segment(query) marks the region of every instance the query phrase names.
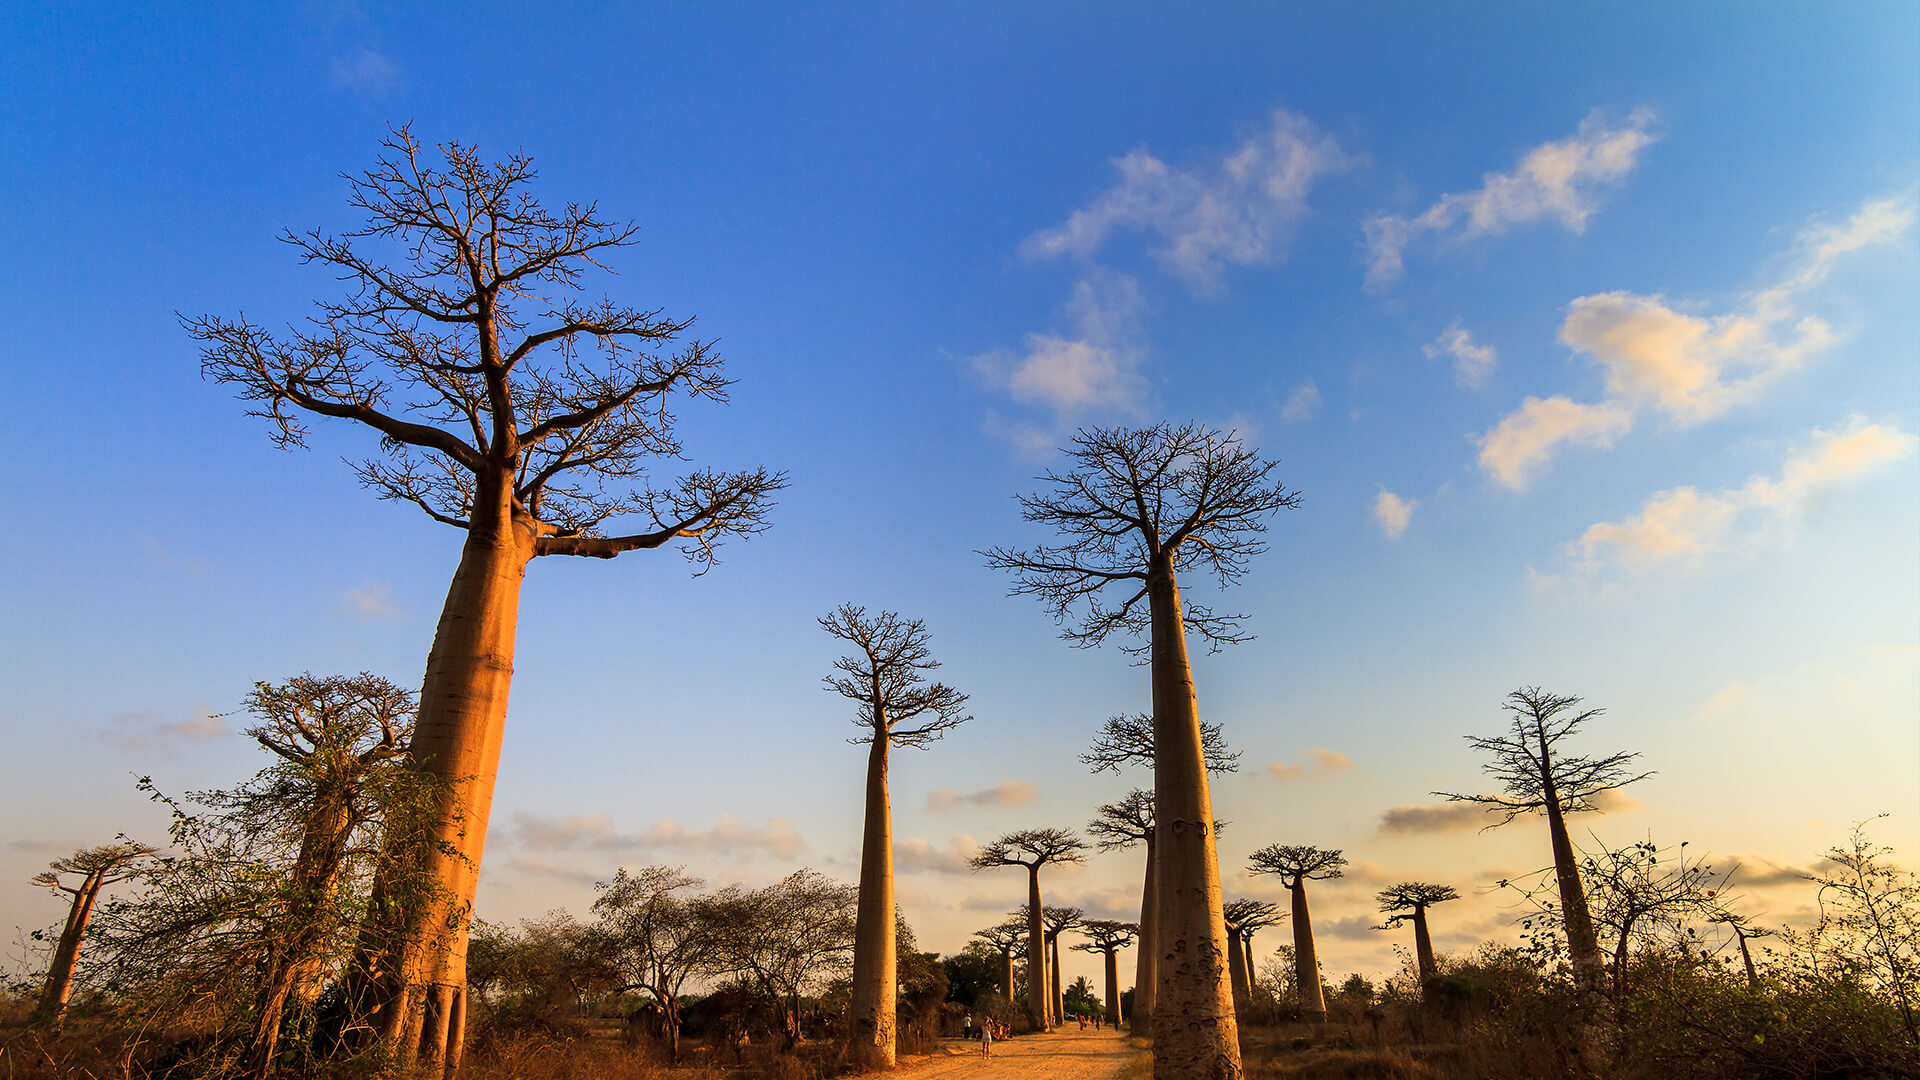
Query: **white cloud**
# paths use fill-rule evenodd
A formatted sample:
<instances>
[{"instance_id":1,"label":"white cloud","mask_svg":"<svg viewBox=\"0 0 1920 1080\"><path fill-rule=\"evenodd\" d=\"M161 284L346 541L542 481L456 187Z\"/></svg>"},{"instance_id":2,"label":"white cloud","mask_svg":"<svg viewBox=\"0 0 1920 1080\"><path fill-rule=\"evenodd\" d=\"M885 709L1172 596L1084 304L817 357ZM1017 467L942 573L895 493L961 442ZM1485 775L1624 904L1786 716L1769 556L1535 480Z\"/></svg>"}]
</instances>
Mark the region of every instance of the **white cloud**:
<instances>
[{"instance_id":1,"label":"white cloud","mask_svg":"<svg viewBox=\"0 0 1920 1080\"><path fill-rule=\"evenodd\" d=\"M952 788L940 788L929 793L926 807L934 812L965 808L1011 808L1030 804L1036 797L1036 787L1029 782L1003 781L991 788L966 794L956 794Z\"/></svg>"},{"instance_id":2,"label":"white cloud","mask_svg":"<svg viewBox=\"0 0 1920 1080\"><path fill-rule=\"evenodd\" d=\"M398 68L386 55L361 46L345 56L336 57L332 64L332 76L335 84L361 93L380 94L392 88L397 80Z\"/></svg>"},{"instance_id":3,"label":"white cloud","mask_svg":"<svg viewBox=\"0 0 1920 1080\"><path fill-rule=\"evenodd\" d=\"M1442 333L1435 342L1423 347L1424 354L1429 358L1452 356L1455 382L1464 388L1473 389L1483 385L1497 367L1497 353L1492 347L1475 343L1469 332L1455 323Z\"/></svg>"},{"instance_id":4,"label":"white cloud","mask_svg":"<svg viewBox=\"0 0 1920 1080\"><path fill-rule=\"evenodd\" d=\"M1583 575L1592 575L1608 569L1637 569L1677 561L1692 563L1710 553L1726 550L1759 535L1770 523L1798 516L1810 501L1843 483L1914 452L1916 437L1887 425L1871 424L1853 415L1838 430L1813 430L1807 446L1789 454L1778 477L1755 476L1742 486L1705 494L1691 487L1674 488L1651 496L1637 513L1622 521L1595 523L1566 549Z\"/></svg>"},{"instance_id":5,"label":"white cloud","mask_svg":"<svg viewBox=\"0 0 1920 1080\"><path fill-rule=\"evenodd\" d=\"M1841 335L1818 316L1798 314L1794 297L1823 280L1840 256L1894 240L1911 227L1915 214L1911 200L1881 199L1868 202L1843 225L1809 225L1797 238L1790 270L1777 283L1752 295L1742 311L1704 316L1677 309L1664 298L1620 291L1575 298L1559 331L1559 341L1598 364L1604 380L1604 399L1588 406L1557 396L1544 401L1532 397L1480 438L1480 465L1495 481L1513 490L1523 490L1564 441L1604 447L1631 428L1636 416L1652 411L1681 426L1701 423L1760 396L1771 384L1802 367L1809 357L1838 343Z\"/></svg>"},{"instance_id":6,"label":"white cloud","mask_svg":"<svg viewBox=\"0 0 1920 1080\"><path fill-rule=\"evenodd\" d=\"M1142 301L1137 281L1128 275L1099 271L1077 281L1065 311L1075 328L1072 336L1034 333L1027 336L1024 351L1016 357L1000 351L973 358L974 369L990 385L1006 391L1019 403L1048 407L1063 426L1086 412L1104 410L1139 412L1145 384L1138 374L1139 358L1137 318Z\"/></svg>"},{"instance_id":7,"label":"white cloud","mask_svg":"<svg viewBox=\"0 0 1920 1080\"><path fill-rule=\"evenodd\" d=\"M1577 235L1597 210L1600 196L1634 169L1642 150L1659 139L1649 129L1657 118L1652 110L1643 108L1631 112L1623 125L1610 125L1598 109L1588 114L1573 137L1541 145L1526 153L1513 173L1487 173L1479 190L1447 194L1415 218L1379 214L1365 224L1369 257L1368 283L1375 288L1386 285L1401 276L1405 247L1425 233L1460 241L1504 232L1514 226L1551 220Z\"/></svg>"},{"instance_id":8,"label":"white cloud","mask_svg":"<svg viewBox=\"0 0 1920 1080\"><path fill-rule=\"evenodd\" d=\"M1413 511L1418 505L1417 501L1404 499L1381 486L1374 504L1372 513L1387 538L1396 539L1403 535L1409 524Z\"/></svg>"},{"instance_id":9,"label":"white cloud","mask_svg":"<svg viewBox=\"0 0 1920 1080\"><path fill-rule=\"evenodd\" d=\"M1310 377L1295 388L1288 398L1281 412L1282 418L1290 422L1308 419L1317 413L1322 403L1322 396L1314 381Z\"/></svg>"},{"instance_id":10,"label":"white cloud","mask_svg":"<svg viewBox=\"0 0 1920 1080\"><path fill-rule=\"evenodd\" d=\"M793 858L805 845L788 821L775 818L758 829L723 812L712 828L698 829L665 818L639 833L624 834L617 831L608 815L601 813L555 817L515 810L510 824L516 845L526 849L552 851L581 850L618 850L685 851L715 854L763 852L781 859Z\"/></svg>"},{"instance_id":11,"label":"white cloud","mask_svg":"<svg viewBox=\"0 0 1920 1080\"><path fill-rule=\"evenodd\" d=\"M1210 284L1222 266L1261 263L1275 259L1291 224L1306 213L1306 199L1317 177L1347 168L1348 160L1336 143L1303 117L1277 108L1268 127L1227 152L1187 169L1173 167L1141 148L1113 162L1120 180L1058 226L1035 233L1022 244L1022 253L1031 259L1064 255L1093 256L1115 230L1129 228L1155 232L1164 243L1154 253L1166 266L1199 286Z\"/></svg>"},{"instance_id":12,"label":"white cloud","mask_svg":"<svg viewBox=\"0 0 1920 1080\"><path fill-rule=\"evenodd\" d=\"M394 603L391 588L383 584L369 582L358 588L350 588L343 591L342 597L350 609L362 619L379 622L396 622L405 619L405 612Z\"/></svg>"},{"instance_id":13,"label":"white cloud","mask_svg":"<svg viewBox=\"0 0 1920 1080\"><path fill-rule=\"evenodd\" d=\"M893 855L896 870L900 872L923 871L955 875L970 875L974 872L970 860L980 852L980 845L970 836L964 835L948 841L943 847L935 848L928 840L917 837L895 842Z\"/></svg>"}]
</instances>

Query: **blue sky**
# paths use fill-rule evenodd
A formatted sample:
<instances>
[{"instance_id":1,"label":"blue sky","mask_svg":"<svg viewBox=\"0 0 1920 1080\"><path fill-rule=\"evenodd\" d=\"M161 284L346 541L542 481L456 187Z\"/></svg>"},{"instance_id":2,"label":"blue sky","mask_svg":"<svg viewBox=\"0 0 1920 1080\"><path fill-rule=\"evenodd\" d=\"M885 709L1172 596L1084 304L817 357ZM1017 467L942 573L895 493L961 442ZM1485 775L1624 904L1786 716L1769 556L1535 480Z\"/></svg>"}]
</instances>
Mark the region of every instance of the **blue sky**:
<instances>
[{"instance_id":1,"label":"blue sky","mask_svg":"<svg viewBox=\"0 0 1920 1080\"><path fill-rule=\"evenodd\" d=\"M1239 875L1246 852L1273 841L1345 846L1356 872L1314 898L1329 969L1382 970L1394 963L1367 897L1395 879L1445 880L1465 892L1451 944L1503 932L1508 915L1481 887L1547 860L1537 825L1480 834L1445 819L1384 815L1478 783L1462 734L1497 731L1505 692L1536 683L1610 709L1588 749L1636 748L1658 775L1589 827L1612 844L1652 836L1745 861L1761 921L1794 919L1812 896L1766 878L1807 865L1861 818L1909 857L1920 848L1920 325L1915 213L1920 167L1920 14L1902 3L1570 12L1525 5L1375 6L917 5L560 7L422 5L396 12L315 2L264 10L94 5L0 15L2 362L21 468L3 597L0 925L42 926L58 915L24 880L52 855L162 823L131 789L141 773L173 791L233 782L259 765L223 713L258 679L364 669L415 682L459 544L452 531L360 492L342 459L365 452L361 432L322 426L309 453L282 454L199 365L174 312L293 321L336 286L274 239L281 230L352 228L341 174L370 166L385 125L536 158L545 198L591 200L643 230L591 291L697 318L738 379L731 406L684 411L693 461L791 471L772 529L697 581L671 556L533 565L479 913L503 920L574 908L620 863L681 862L717 881L764 881L799 864L855 874L861 767L840 702L818 689L836 650L812 620L846 600L927 620L944 679L973 694L974 722L895 771L903 905L928 947L949 951L1021 899L1021 882L946 872L967 845L1026 825L1078 825L1128 786L1075 761L1105 715L1145 709L1146 676L1115 649L1076 652L974 552L1036 541L1013 502L1078 424L1196 420L1240 429L1304 495L1225 607L1246 611L1256 641L1199 662L1200 708L1246 756L1218 787L1229 895L1276 893ZM1106 855L1059 879L1059 896L1112 915L1138 900L1133 858Z\"/></svg>"}]
</instances>

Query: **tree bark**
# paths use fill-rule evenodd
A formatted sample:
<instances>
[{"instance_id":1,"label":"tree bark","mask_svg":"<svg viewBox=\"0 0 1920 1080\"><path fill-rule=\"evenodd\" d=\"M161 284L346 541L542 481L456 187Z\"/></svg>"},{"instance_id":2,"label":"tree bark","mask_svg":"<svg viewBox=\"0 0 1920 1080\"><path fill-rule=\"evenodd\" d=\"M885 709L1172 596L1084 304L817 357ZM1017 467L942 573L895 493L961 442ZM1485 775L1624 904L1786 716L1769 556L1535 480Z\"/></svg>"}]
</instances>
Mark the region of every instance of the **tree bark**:
<instances>
[{"instance_id":1,"label":"tree bark","mask_svg":"<svg viewBox=\"0 0 1920 1080\"><path fill-rule=\"evenodd\" d=\"M1170 554L1163 552L1152 557L1147 584L1151 623L1151 661L1155 748L1157 940L1148 943L1157 951L1158 985L1153 1002L1154 1080L1238 1080L1243 1074L1228 966L1214 823L1180 597Z\"/></svg>"},{"instance_id":2,"label":"tree bark","mask_svg":"<svg viewBox=\"0 0 1920 1080\"><path fill-rule=\"evenodd\" d=\"M1145 1029L1150 1023L1158 977L1157 954L1157 905L1155 893L1156 866L1154 837L1150 836L1145 840L1146 856L1145 877L1143 887L1139 938L1136 955L1136 975L1133 1004L1128 1021L1137 1029Z\"/></svg>"},{"instance_id":3,"label":"tree bark","mask_svg":"<svg viewBox=\"0 0 1920 1080\"><path fill-rule=\"evenodd\" d=\"M1424 995L1425 985L1435 977L1437 973L1435 956L1429 932L1424 904L1416 904L1413 909L1412 918L1414 925L1417 961Z\"/></svg>"},{"instance_id":4,"label":"tree bark","mask_svg":"<svg viewBox=\"0 0 1920 1080\"><path fill-rule=\"evenodd\" d=\"M69 1000L73 978L87 927L99 893L104 885L106 869L99 869L87 874L79 887L71 890L74 898L53 958L37 1012L40 1018L56 1024L61 1020Z\"/></svg>"},{"instance_id":5,"label":"tree bark","mask_svg":"<svg viewBox=\"0 0 1920 1080\"><path fill-rule=\"evenodd\" d=\"M1228 929L1229 969L1236 1019L1247 1016L1250 1009L1250 986L1241 935L1237 930Z\"/></svg>"},{"instance_id":6,"label":"tree bark","mask_svg":"<svg viewBox=\"0 0 1920 1080\"><path fill-rule=\"evenodd\" d=\"M1050 1031L1048 999L1047 959L1040 887L1038 882L1039 864L1027 866L1030 876L1029 899L1029 927L1027 989L1027 1012L1034 1031L1042 1033Z\"/></svg>"},{"instance_id":7,"label":"tree bark","mask_svg":"<svg viewBox=\"0 0 1920 1080\"><path fill-rule=\"evenodd\" d=\"M1049 977L1050 993L1049 998L1052 1022L1056 1026L1064 1026L1066 1021L1060 971L1060 957L1057 934L1048 941L1049 957Z\"/></svg>"},{"instance_id":8,"label":"tree bark","mask_svg":"<svg viewBox=\"0 0 1920 1080\"><path fill-rule=\"evenodd\" d=\"M1736 927L1735 931L1742 956L1750 992L1758 993L1760 989L1760 981L1748 947L1746 935Z\"/></svg>"},{"instance_id":9,"label":"tree bark","mask_svg":"<svg viewBox=\"0 0 1920 1080\"><path fill-rule=\"evenodd\" d=\"M1014 991L1013 980L1013 962L1011 948L1002 949L999 977L999 992L1010 1005L1013 1000Z\"/></svg>"},{"instance_id":10,"label":"tree bark","mask_svg":"<svg viewBox=\"0 0 1920 1080\"><path fill-rule=\"evenodd\" d=\"M1303 1016L1311 1023L1325 1023L1327 1012L1319 972L1305 888L1305 878L1298 878L1291 886L1291 910L1295 942L1296 981Z\"/></svg>"},{"instance_id":11,"label":"tree bark","mask_svg":"<svg viewBox=\"0 0 1920 1080\"><path fill-rule=\"evenodd\" d=\"M897 980L896 931L889 794L887 781L889 741L882 716L877 726L869 757L859 896L857 905L850 1027L850 1058L861 1071L893 1068L896 1062Z\"/></svg>"},{"instance_id":12,"label":"tree bark","mask_svg":"<svg viewBox=\"0 0 1920 1080\"><path fill-rule=\"evenodd\" d=\"M1597 1008L1604 999L1605 965L1579 873L1576 855L1567 830L1563 810L1553 778L1550 752L1543 728L1538 730L1543 787L1542 793L1555 863L1555 872L1575 982L1584 1008Z\"/></svg>"},{"instance_id":13,"label":"tree bark","mask_svg":"<svg viewBox=\"0 0 1920 1080\"><path fill-rule=\"evenodd\" d=\"M1108 1022L1117 1029L1122 1020L1118 983L1118 972L1117 949L1110 948L1105 950L1104 961L1105 987L1105 1003Z\"/></svg>"}]
</instances>

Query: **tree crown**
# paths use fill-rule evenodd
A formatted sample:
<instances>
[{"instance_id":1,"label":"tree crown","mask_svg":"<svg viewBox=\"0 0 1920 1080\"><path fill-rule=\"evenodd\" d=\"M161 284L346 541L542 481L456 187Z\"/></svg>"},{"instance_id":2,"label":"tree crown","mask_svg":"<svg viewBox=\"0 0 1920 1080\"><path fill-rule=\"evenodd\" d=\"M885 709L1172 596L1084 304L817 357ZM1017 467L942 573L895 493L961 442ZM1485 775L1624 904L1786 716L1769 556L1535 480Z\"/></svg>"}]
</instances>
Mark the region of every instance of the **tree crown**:
<instances>
[{"instance_id":1,"label":"tree crown","mask_svg":"<svg viewBox=\"0 0 1920 1080\"><path fill-rule=\"evenodd\" d=\"M1390 929L1398 926L1429 906L1458 899L1459 895L1452 886L1418 882L1401 882L1381 891L1376 896L1379 909L1390 916L1379 929Z\"/></svg>"},{"instance_id":2,"label":"tree crown","mask_svg":"<svg viewBox=\"0 0 1920 1080\"><path fill-rule=\"evenodd\" d=\"M1290 888L1298 887L1303 881L1342 878L1347 861L1340 850L1307 846L1274 844L1260 849L1249 856L1251 872L1279 875Z\"/></svg>"},{"instance_id":3,"label":"tree crown","mask_svg":"<svg viewBox=\"0 0 1920 1080\"><path fill-rule=\"evenodd\" d=\"M1134 789L1121 801L1099 806L1096 818L1088 823L1087 830L1096 839L1099 851L1122 849L1153 838L1155 825L1154 807L1155 801L1154 793L1147 789Z\"/></svg>"},{"instance_id":4,"label":"tree crown","mask_svg":"<svg viewBox=\"0 0 1920 1080\"><path fill-rule=\"evenodd\" d=\"M1112 952L1130 945L1139 934L1138 923L1112 920L1085 920L1079 925L1080 932L1091 940L1071 946L1074 950L1090 952Z\"/></svg>"},{"instance_id":5,"label":"tree crown","mask_svg":"<svg viewBox=\"0 0 1920 1080\"><path fill-rule=\"evenodd\" d=\"M1061 933L1081 926L1085 910L1075 907L1042 906L1042 919L1045 938L1049 941L1056 940Z\"/></svg>"},{"instance_id":6,"label":"tree crown","mask_svg":"<svg viewBox=\"0 0 1920 1080\"><path fill-rule=\"evenodd\" d=\"M1049 863L1081 863L1087 844L1069 831L1051 828L1024 830L1007 834L981 849L971 860L972 867L977 870L1016 865L1034 869Z\"/></svg>"},{"instance_id":7,"label":"tree crown","mask_svg":"<svg viewBox=\"0 0 1920 1080\"><path fill-rule=\"evenodd\" d=\"M1286 917L1273 903L1252 899L1237 899L1223 904L1223 919L1229 929L1244 933L1273 925Z\"/></svg>"},{"instance_id":8,"label":"tree crown","mask_svg":"<svg viewBox=\"0 0 1920 1080\"><path fill-rule=\"evenodd\" d=\"M1512 726L1505 735L1487 737L1467 736L1470 746L1490 756L1482 769L1501 783L1503 792L1491 794L1432 793L1449 800L1482 804L1504 815L1488 829L1503 825L1524 814L1554 805L1563 813L1599 810L1597 796L1649 777L1651 772L1634 773L1629 765L1640 754L1624 752L1600 757L1575 756L1559 752L1559 745L1588 722L1604 714L1604 708L1569 713L1582 699L1547 693L1536 687L1521 687L1508 695L1502 707L1512 715Z\"/></svg>"},{"instance_id":9,"label":"tree crown","mask_svg":"<svg viewBox=\"0 0 1920 1080\"><path fill-rule=\"evenodd\" d=\"M830 634L854 645L860 652L835 660L833 667L842 674L824 677L825 689L859 703L859 715L854 722L868 733L850 741L860 745L884 736L891 744L921 748L970 718L961 714L968 695L939 683L928 684L921 674L941 666L931 658L928 633L921 620L904 620L891 611L868 617L864 607L845 604L817 622Z\"/></svg>"}]
</instances>

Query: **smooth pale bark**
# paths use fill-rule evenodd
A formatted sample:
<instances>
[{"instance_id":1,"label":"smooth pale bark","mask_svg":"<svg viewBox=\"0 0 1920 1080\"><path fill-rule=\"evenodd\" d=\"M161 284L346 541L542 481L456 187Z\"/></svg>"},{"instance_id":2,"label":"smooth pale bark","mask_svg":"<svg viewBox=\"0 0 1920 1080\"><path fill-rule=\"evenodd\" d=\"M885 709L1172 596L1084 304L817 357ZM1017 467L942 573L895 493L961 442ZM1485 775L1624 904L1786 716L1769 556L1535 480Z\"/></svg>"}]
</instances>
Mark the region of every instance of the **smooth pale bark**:
<instances>
[{"instance_id":1,"label":"smooth pale bark","mask_svg":"<svg viewBox=\"0 0 1920 1080\"><path fill-rule=\"evenodd\" d=\"M1048 999L1047 958L1040 886L1038 880L1040 864L1028 865L1030 882L1029 893L1029 930L1027 986L1027 1013L1034 1032L1050 1032Z\"/></svg>"},{"instance_id":2,"label":"smooth pale bark","mask_svg":"<svg viewBox=\"0 0 1920 1080\"><path fill-rule=\"evenodd\" d=\"M885 713L881 711L869 757L861 870L856 922L850 1030L850 1057L860 1070L891 1069L896 1064L897 982L896 926L889 795L887 781L889 739L885 727Z\"/></svg>"},{"instance_id":3,"label":"smooth pale bark","mask_svg":"<svg viewBox=\"0 0 1920 1080\"><path fill-rule=\"evenodd\" d=\"M1143 886L1133 1005L1128 1019L1135 1029L1144 1030L1150 1023L1158 977L1157 954L1157 905L1155 893L1156 864L1154 838L1150 835L1145 842L1146 855L1145 878Z\"/></svg>"},{"instance_id":4,"label":"smooth pale bark","mask_svg":"<svg viewBox=\"0 0 1920 1080\"><path fill-rule=\"evenodd\" d=\"M1597 1008L1604 999L1605 965L1579 874L1575 852L1570 840L1552 771L1549 745L1542 725L1537 728L1543 784L1542 793L1555 863L1555 872L1576 987L1586 1008Z\"/></svg>"},{"instance_id":5,"label":"smooth pale bark","mask_svg":"<svg viewBox=\"0 0 1920 1080\"><path fill-rule=\"evenodd\" d=\"M1250 987L1244 946L1241 933L1237 928L1228 927L1229 968L1236 1018L1242 1018L1248 1015L1250 1008Z\"/></svg>"},{"instance_id":6,"label":"smooth pale bark","mask_svg":"<svg viewBox=\"0 0 1920 1080\"><path fill-rule=\"evenodd\" d=\"M1013 982L1013 961L1012 952L1010 948L1002 950L999 977L999 992L1010 1004L1013 1000L1014 991Z\"/></svg>"},{"instance_id":7,"label":"smooth pale bark","mask_svg":"<svg viewBox=\"0 0 1920 1080\"><path fill-rule=\"evenodd\" d=\"M422 893L418 881L403 882L399 898L377 886L374 903L395 905L399 924L374 928L373 963L394 943L380 939L392 932L398 939L398 960L390 959L374 974L370 996L374 1031L406 1057L441 1065L449 1075L458 1069L464 1027L468 928L490 811L511 684L519 597L539 525L511 508L504 477L476 491L475 511L436 631L422 687L418 717L410 746L415 768L448 784L431 837L414 849L429 889Z\"/></svg>"},{"instance_id":8,"label":"smooth pale bark","mask_svg":"<svg viewBox=\"0 0 1920 1080\"><path fill-rule=\"evenodd\" d=\"M1253 933L1244 929L1241 936L1242 960L1247 980L1250 1002L1252 993L1258 986L1257 970L1255 966L1252 942ZM1247 1014L1243 1012L1238 1014L1241 1019L1247 1019Z\"/></svg>"},{"instance_id":9,"label":"smooth pale bark","mask_svg":"<svg viewBox=\"0 0 1920 1080\"><path fill-rule=\"evenodd\" d=\"M1107 1020L1117 1028L1122 1021L1120 997L1118 987L1118 972L1117 949L1104 949L1105 1001Z\"/></svg>"},{"instance_id":10,"label":"smooth pale bark","mask_svg":"<svg viewBox=\"0 0 1920 1080\"><path fill-rule=\"evenodd\" d=\"M1049 938L1049 977L1050 993L1049 998L1052 1022L1056 1027L1065 1025L1064 1001L1061 984L1058 933Z\"/></svg>"},{"instance_id":11,"label":"smooth pale bark","mask_svg":"<svg viewBox=\"0 0 1920 1080\"><path fill-rule=\"evenodd\" d=\"M1157 938L1145 942L1157 951L1158 984L1152 1005L1155 1080L1237 1080L1243 1074L1231 988L1212 810L1181 603L1170 555L1158 554L1148 568L1147 591L1150 605L1152 694L1155 738L1155 769Z\"/></svg>"},{"instance_id":12,"label":"smooth pale bark","mask_svg":"<svg viewBox=\"0 0 1920 1080\"><path fill-rule=\"evenodd\" d=\"M1435 956L1430 936L1426 915L1426 904L1417 904L1413 906L1412 919L1415 931L1417 964L1423 987L1437 975Z\"/></svg>"},{"instance_id":13,"label":"smooth pale bark","mask_svg":"<svg viewBox=\"0 0 1920 1080\"><path fill-rule=\"evenodd\" d=\"M39 1017L56 1023L60 1020L69 1001L73 979L88 923L100 892L104 886L107 869L101 868L88 872L79 887L71 891L74 898L51 964L37 1012Z\"/></svg>"},{"instance_id":14,"label":"smooth pale bark","mask_svg":"<svg viewBox=\"0 0 1920 1080\"><path fill-rule=\"evenodd\" d=\"M1292 919L1295 942L1296 983L1302 1014L1309 1022L1324 1023L1326 1019L1326 1008L1314 944L1304 878L1297 878L1290 886Z\"/></svg>"}]
</instances>

